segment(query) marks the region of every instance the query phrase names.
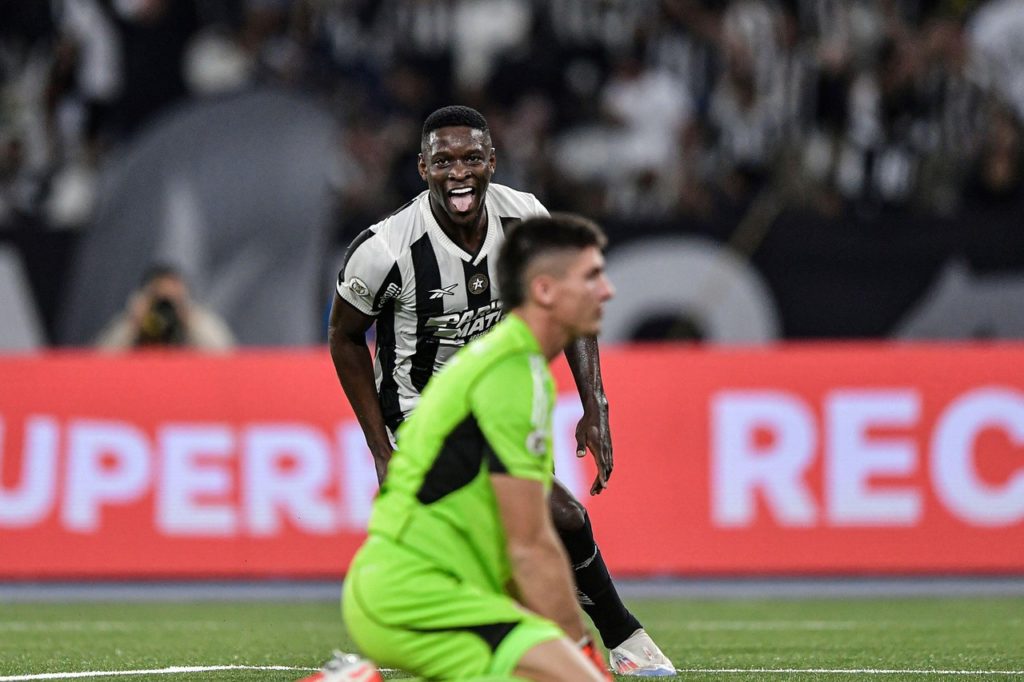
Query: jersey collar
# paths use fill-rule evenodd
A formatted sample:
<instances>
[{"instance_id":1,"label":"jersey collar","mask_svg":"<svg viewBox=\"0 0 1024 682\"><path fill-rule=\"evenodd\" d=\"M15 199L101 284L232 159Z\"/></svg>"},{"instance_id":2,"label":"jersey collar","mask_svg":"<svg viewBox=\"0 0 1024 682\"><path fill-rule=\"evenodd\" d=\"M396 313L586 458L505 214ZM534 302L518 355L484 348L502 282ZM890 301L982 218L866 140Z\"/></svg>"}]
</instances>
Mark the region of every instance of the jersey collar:
<instances>
[{"instance_id":1,"label":"jersey collar","mask_svg":"<svg viewBox=\"0 0 1024 682\"><path fill-rule=\"evenodd\" d=\"M526 345L528 350L541 355L541 349L539 341L524 320L514 313L508 313L505 318L504 323L511 327L511 331Z\"/></svg>"},{"instance_id":2,"label":"jersey collar","mask_svg":"<svg viewBox=\"0 0 1024 682\"><path fill-rule=\"evenodd\" d=\"M419 208L432 240L453 255L464 261L477 265L486 257L493 247L500 231L500 222L496 212L489 207L488 197L485 197L485 206L487 213L487 230L481 247L475 256L468 252L452 241L439 225L430 208L429 197L429 192L425 191L420 195Z\"/></svg>"}]
</instances>

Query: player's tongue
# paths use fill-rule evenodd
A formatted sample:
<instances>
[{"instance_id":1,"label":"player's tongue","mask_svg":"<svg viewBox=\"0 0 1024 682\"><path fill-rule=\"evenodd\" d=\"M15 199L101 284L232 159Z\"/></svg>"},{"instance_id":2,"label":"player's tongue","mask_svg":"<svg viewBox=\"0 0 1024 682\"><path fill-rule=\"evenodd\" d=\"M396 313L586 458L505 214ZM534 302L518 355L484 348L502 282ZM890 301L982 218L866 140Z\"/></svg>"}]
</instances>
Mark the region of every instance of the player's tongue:
<instances>
[{"instance_id":1,"label":"player's tongue","mask_svg":"<svg viewBox=\"0 0 1024 682\"><path fill-rule=\"evenodd\" d=\"M473 192L471 191L460 193L453 193L449 195L453 206L459 212L465 212L469 210L472 205L473 199Z\"/></svg>"}]
</instances>

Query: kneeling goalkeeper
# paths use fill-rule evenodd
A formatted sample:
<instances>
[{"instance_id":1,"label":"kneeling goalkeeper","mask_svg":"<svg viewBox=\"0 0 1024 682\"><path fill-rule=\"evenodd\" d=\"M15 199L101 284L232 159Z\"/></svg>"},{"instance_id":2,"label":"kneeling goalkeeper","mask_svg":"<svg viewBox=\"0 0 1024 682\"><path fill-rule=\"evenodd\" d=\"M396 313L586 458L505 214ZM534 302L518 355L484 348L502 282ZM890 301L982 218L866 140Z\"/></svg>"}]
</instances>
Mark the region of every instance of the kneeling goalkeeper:
<instances>
[{"instance_id":1,"label":"kneeling goalkeeper","mask_svg":"<svg viewBox=\"0 0 1024 682\"><path fill-rule=\"evenodd\" d=\"M372 512L367 540L353 560L344 583L342 611L349 632L364 654L379 663L438 680L563 680L572 682L610 680L578 610L569 562L553 527L547 502L553 476L552 421L556 390L547 364L576 337L599 332L603 304L614 294L603 268L604 235L595 224L578 216L557 215L527 220L511 230L499 258L500 291L508 317L480 339L465 346L427 386L417 407L398 432L398 447Z\"/></svg>"}]
</instances>

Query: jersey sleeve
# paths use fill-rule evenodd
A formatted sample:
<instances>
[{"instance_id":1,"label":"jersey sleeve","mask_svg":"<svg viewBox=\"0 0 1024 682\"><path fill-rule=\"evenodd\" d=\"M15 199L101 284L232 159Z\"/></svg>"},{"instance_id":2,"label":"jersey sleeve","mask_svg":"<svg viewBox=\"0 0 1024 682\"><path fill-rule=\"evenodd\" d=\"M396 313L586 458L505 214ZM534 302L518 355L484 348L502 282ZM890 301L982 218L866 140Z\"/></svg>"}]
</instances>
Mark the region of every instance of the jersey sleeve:
<instances>
[{"instance_id":1,"label":"jersey sleeve","mask_svg":"<svg viewBox=\"0 0 1024 682\"><path fill-rule=\"evenodd\" d=\"M506 473L512 476L548 482L552 476L551 423L552 400L546 364L540 356L515 355L505 359L490 368L473 386L469 395L470 407L489 446L489 467L492 473Z\"/></svg>"},{"instance_id":2,"label":"jersey sleeve","mask_svg":"<svg viewBox=\"0 0 1024 682\"><path fill-rule=\"evenodd\" d=\"M401 290L401 280L396 260L390 252L384 240L369 229L359 235L351 244L346 255L344 266L339 273L336 288L340 297L364 314L374 316L378 315L386 302L399 294Z\"/></svg>"},{"instance_id":3,"label":"jersey sleeve","mask_svg":"<svg viewBox=\"0 0 1024 682\"><path fill-rule=\"evenodd\" d=\"M533 211L532 215L536 217L548 217L551 215L547 209L535 196L531 195L533 205L532 209Z\"/></svg>"}]
</instances>

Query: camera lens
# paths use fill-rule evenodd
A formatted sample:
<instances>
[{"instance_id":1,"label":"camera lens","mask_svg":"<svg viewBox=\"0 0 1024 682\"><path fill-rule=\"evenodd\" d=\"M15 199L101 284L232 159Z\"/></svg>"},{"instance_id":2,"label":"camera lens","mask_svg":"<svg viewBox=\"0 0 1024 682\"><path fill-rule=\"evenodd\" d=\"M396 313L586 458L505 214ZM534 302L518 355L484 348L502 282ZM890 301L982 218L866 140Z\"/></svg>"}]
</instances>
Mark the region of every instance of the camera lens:
<instances>
[{"instance_id":1,"label":"camera lens","mask_svg":"<svg viewBox=\"0 0 1024 682\"><path fill-rule=\"evenodd\" d=\"M164 298L157 298L153 302L142 321L138 343L142 345L180 345L184 343L184 329L175 305L171 300Z\"/></svg>"}]
</instances>

